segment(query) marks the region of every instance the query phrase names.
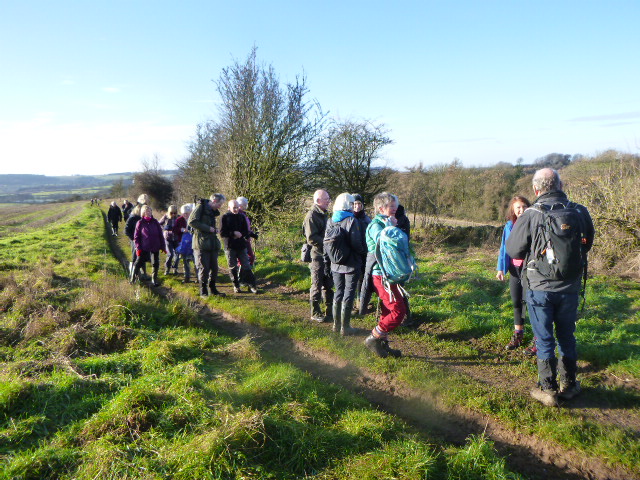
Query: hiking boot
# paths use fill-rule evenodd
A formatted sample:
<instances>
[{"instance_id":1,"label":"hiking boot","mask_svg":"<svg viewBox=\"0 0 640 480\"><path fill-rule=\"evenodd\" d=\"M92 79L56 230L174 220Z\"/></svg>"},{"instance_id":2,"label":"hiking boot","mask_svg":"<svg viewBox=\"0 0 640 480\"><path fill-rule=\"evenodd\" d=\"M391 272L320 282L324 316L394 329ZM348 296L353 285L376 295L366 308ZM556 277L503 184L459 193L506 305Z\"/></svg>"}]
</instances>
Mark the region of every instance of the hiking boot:
<instances>
[{"instance_id":1,"label":"hiking boot","mask_svg":"<svg viewBox=\"0 0 640 480\"><path fill-rule=\"evenodd\" d=\"M170 271L169 269L165 269L164 274L164 276L166 276L170 275Z\"/></svg>"},{"instance_id":2,"label":"hiking boot","mask_svg":"<svg viewBox=\"0 0 640 480\"><path fill-rule=\"evenodd\" d=\"M544 389L536 385L530 392L531 397L540 402L545 406L549 406L558 407L558 395L557 391L548 389Z\"/></svg>"},{"instance_id":3,"label":"hiking boot","mask_svg":"<svg viewBox=\"0 0 640 480\"><path fill-rule=\"evenodd\" d=\"M576 381L568 385L560 384L560 390L558 394L558 397L563 400L571 400L581 392L580 381Z\"/></svg>"},{"instance_id":4,"label":"hiking boot","mask_svg":"<svg viewBox=\"0 0 640 480\"><path fill-rule=\"evenodd\" d=\"M201 283L200 288L200 297L205 298L207 298L209 295L208 289L206 283Z\"/></svg>"},{"instance_id":5,"label":"hiking boot","mask_svg":"<svg viewBox=\"0 0 640 480\"><path fill-rule=\"evenodd\" d=\"M251 293L256 294L258 293L258 290L255 285L251 285L253 286L249 286L249 289Z\"/></svg>"},{"instance_id":6,"label":"hiking boot","mask_svg":"<svg viewBox=\"0 0 640 480\"><path fill-rule=\"evenodd\" d=\"M529 347L525 348L523 352L525 356L533 357L537 355L537 353L536 338L534 337Z\"/></svg>"},{"instance_id":7,"label":"hiking boot","mask_svg":"<svg viewBox=\"0 0 640 480\"><path fill-rule=\"evenodd\" d=\"M239 286L235 286L235 284L233 288L234 293L239 294L237 293L241 293L241 290Z\"/></svg>"},{"instance_id":8,"label":"hiking boot","mask_svg":"<svg viewBox=\"0 0 640 480\"><path fill-rule=\"evenodd\" d=\"M506 350L513 350L523 345L524 341L524 336L523 331L515 331L512 336L512 337L510 341L506 346Z\"/></svg>"},{"instance_id":9,"label":"hiking boot","mask_svg":"<svg viewBox=\"0 0 640 480\"><path fill-rule=\"evenodd\" d=\"M387 351L389 355L396 358L400 358L402 354L401 355L401 351L397 349L393 349L389 347L389 342L386 338L385 340L381 340L382 347Z\"/></svg>"},{"instance_id":10,"label":"hiking boot","mask_svg":"<svg viewBox=\"0 0 640 480\"><path fill-rule=\"evenodd\" d=\"M215 285L211 286L210 284L209 288L210 292L210 295L213 295L221 297L225 297L226 295L225 293L218 291Z\"/></svg>"},{"instance_id":11,"label":"hiking boot","mask_svg":"<svg viewBox=\"0 0 640 480\"><path fill-rule=\"evenodd\" d=\"M381 339L377 338L370 334L364 341L365 346L381 358L385 358L389 355L389 351L383 347Z\"/></svg>"},{"instance_id":12,"label":"hiking boot","mask_svg":"<svg viewBox=\"0 0 640 480\"><path fill-rule=\"evenodd\" d=\"M322 323L325 321L325 317L324 316L320 314L321 315L313 315L311 316L311 320L318 323Z\"/></svg>"}]
</instances>

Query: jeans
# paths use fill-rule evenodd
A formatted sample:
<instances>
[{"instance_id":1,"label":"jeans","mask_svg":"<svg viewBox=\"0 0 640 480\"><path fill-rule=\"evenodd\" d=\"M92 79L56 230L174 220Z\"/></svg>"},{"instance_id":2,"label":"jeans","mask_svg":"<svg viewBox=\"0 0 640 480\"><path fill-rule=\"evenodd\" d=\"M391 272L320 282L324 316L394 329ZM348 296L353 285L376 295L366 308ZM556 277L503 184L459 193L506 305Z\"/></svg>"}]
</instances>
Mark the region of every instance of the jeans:
<instances>
[{"instance_id":1,"label":"jeans","mask_svg":"<svg viewBox=\"0 0 640 480\"><path fill-rule=\"evenodd\" d=\"M179 244L176 240L170 239L166 239L167 253L165 264L165 270L169 270L173 265L173 268L177 268L178 261L177 256L178 255L175 250ZM175 263L173 262L175 258Z\"/></svg>"},{"instance_id":2,"label":"jeans","mask_svg":"<svg viewBox=\"0 0 640 480\"><path fill-rule=\"evenodd\" d=\"M579 293L568 293L528 290L526 294L530 321L536 339L537 353L538 360L546 360L555 358L556 338L560 356L573 360L577 360L577 354L575 334L579 297Z\"/></svg>"}]
</instances>

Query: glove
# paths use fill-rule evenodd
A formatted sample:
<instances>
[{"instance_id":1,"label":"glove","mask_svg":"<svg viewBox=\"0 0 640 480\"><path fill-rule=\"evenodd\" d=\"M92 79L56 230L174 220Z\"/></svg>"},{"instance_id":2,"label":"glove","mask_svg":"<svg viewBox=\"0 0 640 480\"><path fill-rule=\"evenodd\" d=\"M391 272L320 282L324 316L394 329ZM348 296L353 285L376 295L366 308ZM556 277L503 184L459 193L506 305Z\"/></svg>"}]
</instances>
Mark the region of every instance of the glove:
<instances>
[{"instance_id":1,"label":"glove","mask_svg":"<svg viewBox=\"0 0 640 480\"><path fill-rule=\"evenodd\" d=\"M255 239L256 240L258 240L258 233L254 232L250 232L249 236Z\"/></svg>"},{"instance_id":2,"label":"glove","mask_svg":"<svg viewBox=\"0 0 640 480\"><path fill-rule=\"evenodd\" d=\"M142 250L138 249L136 251L137 256L140 257L142 252Z\"/></svg>"}]
</instances>

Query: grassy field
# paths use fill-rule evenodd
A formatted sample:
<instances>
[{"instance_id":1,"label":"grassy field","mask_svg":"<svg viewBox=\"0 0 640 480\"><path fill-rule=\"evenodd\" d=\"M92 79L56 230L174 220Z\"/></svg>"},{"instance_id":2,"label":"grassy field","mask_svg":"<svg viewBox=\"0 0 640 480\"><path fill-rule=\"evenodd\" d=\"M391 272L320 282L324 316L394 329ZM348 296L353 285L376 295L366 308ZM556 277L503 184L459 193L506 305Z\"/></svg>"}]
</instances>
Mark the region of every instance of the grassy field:
<instances>
[{"instance_id":1,"label":"grassy field","mask_svg":"<svg viewBox=\"0 0 640 480\"><path fill-rule=\"evenodd\" d=\"M451 444L376 408L360 396L334 384L323 382L278 357L277 352L266 352L248 336L238 337L219 331L203 314L195 295L169 297L127 283L121 265L113 256L104 226L104 213L96 207L68 207L56 221L42 223L40 206L12 219L26 228L3 232L0 244L0 479L240 478L355 478L513 479L525 477L509 471L490 440L483 436L470 436L464 444ZM319 343L330 344L324 331L284 315L279 319L274 312L272 328L295 337L310 329ZM243 302L227 298L229 309L240 309ZM373 369L390 368L384 364L368 361ZM245 305L247 317L255 310ZM50 210L50 218L61 212ZM297 300L283 300L295 306Z\"/></svg>"}]
</instances>

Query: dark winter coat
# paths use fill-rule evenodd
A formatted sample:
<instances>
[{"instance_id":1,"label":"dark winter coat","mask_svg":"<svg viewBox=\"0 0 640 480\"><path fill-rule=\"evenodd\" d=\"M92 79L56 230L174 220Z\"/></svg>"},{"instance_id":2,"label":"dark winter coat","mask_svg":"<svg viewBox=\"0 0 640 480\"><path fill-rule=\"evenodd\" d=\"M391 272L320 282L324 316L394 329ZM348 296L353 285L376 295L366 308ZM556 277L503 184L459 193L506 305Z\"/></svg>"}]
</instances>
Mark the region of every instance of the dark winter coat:
<instances>
[{"instance_id":1,"label":"dark winter coat","mask_svg":"<svg viewBox=\"0 0 640 480\"><path fill-rule=\"evenodd\" d=\"M167 213L160 218L159 223L163 229L163 234L166 242L172 241L176 241L177 236L176 233L176 226L178 217L170 217Z\"/></svg>"},{"instance_id":2,"label":"dark winter coat","mask_svg":"<svg viewBox=\"0 0 640 480\"><path fill-rule=\"evenodd\" d=\"M141 218L138 222L135 229L134 238L136 249L149 252L157 252L161 250L166 250L166 246L162 228L159 223L155 218L151 218L148 220Z\"/></svg>"},{"instance_id":3,"label":"dark winter coat","mask_svg":"<svg viewBox=\"0 0 640 480\"><path fill-rule=\"evenodd\" d=\"M405 213L405 209L402 205L398 205L398 207L395 216L397 220L397 227L406 233L408 238L410 239L411 224L410 220Z\"/></svg>"},{"instance_id":4,"label":"dark winter coat","mask_svg":"<svg viewBox=\"0 0 640 480\"><path fill-rule=\"evenodd\" d=\"M313 207L308 211L304 219L303 228L307 243L312 246L311 253L312 258L317 258L322 257L324 253L323 244L327 221L327 212L323 210L315 203Z\"/></svg>"},{"instance_id":5,"label":"dark winter coat","mask_svg":"<svg viewBox=\"0 0 640 480\"><path fill-rule=\"evenodd\" d=\"M535 231L542 225L543 215L540 211L530 207L519 217L506 241L506 252L511 258L524 259L530 254L533 259L534 254L532 244ZM529 289L565 293L576 293L580 291L582 278L571 281L559 280L551 280L544 277L535 269L526 269L526 275ZM592 248L595 232L591 217L585 206L577 205L583 216L585 228L585 238L584 251L587 252ZM560 203L566 206L569 201L565 193L561 191L555 191L542 194L533 202L551 206Z\"/></svg>"},{"instance_id":6,"label":"dark winter coat","mask_svg":"<svg viewBox=\"0 0 640 480\"><path fill-rule=\"evenodd\" d=\"M125 224L125 228L124 231L126 236L132 241L134 240L134 235L136 226L138 222L141 218L141 216L137 215L131 215L127 220Z\"/></svg>"},{"instance_id":7,"label":"dark winter coat","mask_svg":"<svg viewBox=\"0 0 640 480\"><path fill-rule=\"evenodd\" d=\"M204 203L200 202L192 212L188 220L188 226L193 230L193 249L207 251L219 251L221 246L220 241L216 233L210 231L211 227L216 228L216 217L220 215L220 211L212 209L208 202Z\"/></svg>"},{"instance_id":8,"label":"dark winter coat","mask_svg":"<svg viewBox=\"0 0 640 480\"><path fill-rule=\"evenodd\" d=\"M221 228L220 235L223 239L225 247L225 250L231 249L236 251L240 251L247 248L247 239L249 236L249 231L246 216L241 213L233 214L235 213L229 211L222 216L221 221ZM235 238L233 234L234 231L239 231L243 236L239 238Z\"/></svg>"},{"instance_id":9,"label":"dark winter coat","mask_svg":"<svg viewBox=\"0 0 640 480\"><path fill-rule=\"evenodd\" d=\"M117 206L110 205L109 210L108 209L107 217L110 223L115 224L119 223L122 219L123 218L121 209Z\"/></svg>"},{"instance_id":10,"label":"dark winter coat","mask_svg":"<svg viewBox=\"0 0 640 480\"><path fill-rule=\"evenodd\" d=\"M342 228L347 231L351 253L345 265L331 263L331 268L332 272L345 273L343 274L360 272L362 268L363 257L366 253L367 249L361 229L360 222L353 216L348 216L339 222ZM330 218L326 225L330 225L334 222Z\"/></svg>"}]
</instances>

